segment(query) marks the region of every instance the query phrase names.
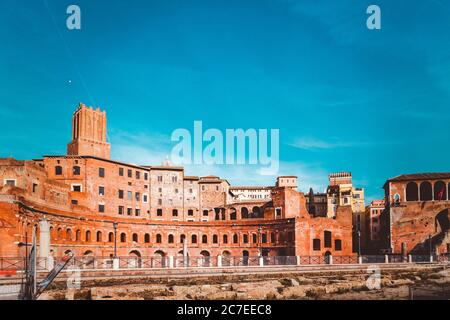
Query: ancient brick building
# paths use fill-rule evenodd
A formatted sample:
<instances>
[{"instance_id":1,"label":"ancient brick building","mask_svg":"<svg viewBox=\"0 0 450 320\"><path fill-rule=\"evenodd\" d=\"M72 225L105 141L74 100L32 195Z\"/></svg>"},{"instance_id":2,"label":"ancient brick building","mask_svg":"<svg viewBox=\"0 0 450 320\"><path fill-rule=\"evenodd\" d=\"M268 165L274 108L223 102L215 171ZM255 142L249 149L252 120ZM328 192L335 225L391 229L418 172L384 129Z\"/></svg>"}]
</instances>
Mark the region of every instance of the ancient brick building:
<instances>
[{"instance_id":1,"label":"ancient brick building","mask_svg":"<svg viewBox=\"0 0 450 320\"><path fill-rule=\"evenodd\" d=\"M316 217L308 213L304 194L297 191L297 176L279 177L274 186L264 187L231 187L227 180L214 176L198 177L185 175L183 167L174 166L167 162L158 166L129 164L110 159L110 146L106 139L106 113L80 104L73 117L72 140L68 146L68 155L47 155L39 159L21 161L10 158L0 159L0 256L24 256L25 244L31 241L31 229L37 225L41 256L51 255L60 256L69 251L77 255L114 256L173 256L184 255L209 257L218 256L256 256L261 254L270 256L305 255L352 255L352 202L334 205L332 214ZM49 253L42 249L48 236L50 243Z\"/></svg>"},{"instance_id":2,"label":"ancient brick building","mask_svg":"<svg viewBox=\"0 0 450 320\"><path fill-rule=\"evenodd\" d=\"M381 215L382 229L381 233L386 235L384 247L387 251L400 254L425 254L450 252L450 216L449 212L450 204L449 192L450 184L450 173L425 173L423 174L411 174L401 175L387 180L384 186L386 206Z\"/></svg>"}]
</instances>

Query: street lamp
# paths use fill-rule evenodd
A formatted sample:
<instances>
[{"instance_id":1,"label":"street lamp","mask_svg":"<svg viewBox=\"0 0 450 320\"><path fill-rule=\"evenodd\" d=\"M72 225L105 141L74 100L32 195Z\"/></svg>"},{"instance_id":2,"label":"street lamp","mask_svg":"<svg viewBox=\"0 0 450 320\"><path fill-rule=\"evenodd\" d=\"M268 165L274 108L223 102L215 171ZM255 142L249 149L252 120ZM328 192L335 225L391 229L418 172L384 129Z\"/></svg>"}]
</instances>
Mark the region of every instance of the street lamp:
<instances>
[{"instance_id":1,"label":"street lamp","mask_svg":"<svg viewBox=\"0 0 450 320\"><path fill-rule=\"evenodd\" d=\"M113 222L114 232L114 258L117 258L117 228L118 224L117 222Z\"/></svg>"}]
</instances>

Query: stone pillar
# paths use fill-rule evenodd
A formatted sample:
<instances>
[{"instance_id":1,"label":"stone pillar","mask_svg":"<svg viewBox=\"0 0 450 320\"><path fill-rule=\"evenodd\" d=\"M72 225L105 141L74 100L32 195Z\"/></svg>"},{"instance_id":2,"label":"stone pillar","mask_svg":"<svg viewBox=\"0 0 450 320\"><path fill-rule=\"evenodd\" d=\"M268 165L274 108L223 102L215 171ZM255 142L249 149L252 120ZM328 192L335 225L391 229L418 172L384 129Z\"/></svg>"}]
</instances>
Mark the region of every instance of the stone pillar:
<instances>
[{"instance_id":1,"label":"stone pillar","mask_svg":"<svg viewBox=\"0 0 450 320\"><path fill-rule=\"evenodd\" d=\"M39 222L40 231L39 244L39 257L42 258L48 258L50 254L50 227L48 222L45 218Z\"/></svg>"},{"instance_id":2,"label":"stone pillar","mask_svg":"<svg viewBox=\"0 0 450 320\"><path fill-rule=\"evenodd\" d=\"M412 255L408 255L408 262L410 263L414 262L412 260Z\"/></svg>"},{"instance_id":3,"label":"stone pillar","mask_svg":"<svg viewBox=\"0 0 450 320\"><path fill-rule=\"evenodd\" d=\"M259 266L262 267L264 266L264 260L263 256L260 256L259 259Z\"/></svg>"},{"instance_id":4,"label":"stone pillar","mask_svg":"<svg viewBox=\"0 0 450 320\"><path fill-rule=\"evenodd\" d=\"M359 256L358 259L358 264L362 264L363 260L362 261L362 256Z\"/></svg>"},{"instance_id":5,"label":"stone pillar","mask_svg":"<svg viewBox=\"0 0 450 320\"><path fill-rule=\"evenodd\" d=\"M332 265L333 263L333 256L331 255L329 255L328 259L329 257L329 264Z\"/></svg>"},{"instance_id":6,"label":"stone pillar","mask_svg":"<svg viewBox=\"0 0 450 320\"><path fill-rule=\"evenodd\" d=\"M119 258L113 258L113 268L114 270L118 270L120 265L119 260Z\"/></svg>"},{"instance_id":7,"label":"stone pillar","mask_svg":"<svg viewBox=\"0 0 450 320\"><path fill-rule=\"evenodd\" d=\"M430 255L430 263L433 263L434 259L433 260L433 255Z\"/></svg>"},{"instance_id":8,"label":"stone pillar","mask_svg":"<svg viewBox=\"0 0 450 320\"><path fill-rule=\"evenodd\" d=\"M169 258L169 268L174 268L174 257L172 256L167 257Z\"/></svg>"},{"instance_id":9,"label":"stone pillar","mask_svg":"<svg viewBox=\"0 0 450 320\"><path fill-rule=\"evenodd\" d=\"M222 267L222 257L223 256L219 255L217 257L217 267L220 268Z\"/></svg>"},{"instance_id":10,"label":"stone pillar","mask_svg":"<svg viewBox=\"0 0 450 320\"><path fill-rule=\"evenodd\" d=\"M387 255L385 255L385 263L389 263L389 256Z\"/></svg>"},{"instance_id":11,"label":"stone pillar","mask_svg":"<svg viewBox=\"0 0 450 320\"><path fill-rule=\"evenodd\" d=\"M296 256L296 262L298 266L301 265L301 257L300 256Z\"/></svg>"},{"instance_id":12,"label":"stone pillar","mask_svg":"<svg viewBox=\"0 0 450 320\"><path fill-rule=\"evenodd\" d=\"M183 239L183 263L184 267L188 267L188 255L187 240L185 239Z\"/></svg>"}]
</instances>

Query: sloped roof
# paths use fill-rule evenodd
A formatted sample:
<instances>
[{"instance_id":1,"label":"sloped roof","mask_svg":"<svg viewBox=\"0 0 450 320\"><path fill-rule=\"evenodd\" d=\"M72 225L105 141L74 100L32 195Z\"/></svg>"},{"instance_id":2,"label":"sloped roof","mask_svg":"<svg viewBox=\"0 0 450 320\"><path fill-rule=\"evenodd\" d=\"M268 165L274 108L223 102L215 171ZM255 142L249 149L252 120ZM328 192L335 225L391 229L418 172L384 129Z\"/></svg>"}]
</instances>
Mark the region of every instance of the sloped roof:
<instances>
[{"instance_id":1,"label":"sloped roof","mask_svg":"<svg viewBox=\"0 0 450 320\"><path fill-rule=\"evenodd\" d=\"M450 172L441 172L439 173L426 173L406 174L400 175L393 178L391 178L387 181L399 181L420 180L427 180L446 179L450 179Z\"/></svg>"}]
</instances>

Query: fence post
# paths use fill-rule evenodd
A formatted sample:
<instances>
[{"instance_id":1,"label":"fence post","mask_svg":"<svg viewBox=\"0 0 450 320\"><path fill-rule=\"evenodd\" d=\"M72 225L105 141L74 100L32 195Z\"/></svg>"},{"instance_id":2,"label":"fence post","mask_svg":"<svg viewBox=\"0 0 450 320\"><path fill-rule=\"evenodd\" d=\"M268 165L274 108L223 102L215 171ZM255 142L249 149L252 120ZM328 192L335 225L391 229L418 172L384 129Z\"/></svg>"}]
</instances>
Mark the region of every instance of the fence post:
<instances>
[{"instance_id":1,"label":"fence post","mask_svg":"<svg viewBox=\"0 0 450 320\"><path fill-rule=\"evenodd\" d=\"M263 256L259 256L259 266L262 267L264 266L264 260Z\"/></svg>"},{"instance_id":2,"label":"fence post","mask_svg":"<svg viewBox=\"0 0 450 320\"><path fill-rule=\"evenodd\" d=\"M301 257L300 256L296 256L296 263L299 267L301 264Z\"/></svg>"},{"instance_id":3,"label":"fence post","mask_svg":"<svg viewBox=\"0 0 450 320\"><path fill-rule=\"evenodd\" d=\"M434 263L433 262L434 259L432 258L434 258L433 255L430 255L430 263Z\"/></svg>"},{"instance_id":4,"label":"fence post","mask_svg":"<svg viewBox=\"0 0 450 320\"><path fill-rule=\"evenodd\" d=\"M362 264L363 262L362 256L358 256L358 264Z\"/></svg>"},{"instance_id":5,"label":"fence post","mask_svg":"<svg viewBox=\"0 0 450 320\"><path fill-rule=\"evenodd\" d=\"M119 260L119 258L113 258L113 268L114 270L118 270L120 265Z\"/></svg>"},{"instance_id":6,"label":"fence post","mask_svg":"<svg viewBox=\"0 0 450 320\"><path fill-rule=\"evenodd\" d=\"M412 256L410 253L408 256L408 262L410 263L414 262L412 260Z\"/></svg>"},{"instance_id":7,"label":"fence post","mask_svg":"<svg viewBox=\"0 0 450 320\"><path fill-rule=\"evenodd\" d=\"M174 257L172 256L170 256L168 257L169 261L169 268L174 268Z\"/></svg>"},{"instance_id":8,"label":"fence post","mask_svg":"<svg viewBox=\"0 0 450 320\"><path fill-rule=\"evenodd\" d=\"M389 263L389 256L387 255L385 255L385 263Z\"/></svg>"},{"instance_id":9,"label":"fence post","mask_svg":"<svg viewBox=\"0 0 450 320\"><path fill-rule=\"evenodd\" d=\"M332 265L333 263L333 256L331 255L329 255L329 264Z\"/></svg>"},{"instance_id":10,"label":"fence post","mask_svg":"<svg viewBox=\"0 0 450 320\"><path fill-rule=\"evenodd\" d=\"M220 268L222 267L222 257L223 256L219 255L217 257L217 267Z\"/></svg>"}]
</instances>

